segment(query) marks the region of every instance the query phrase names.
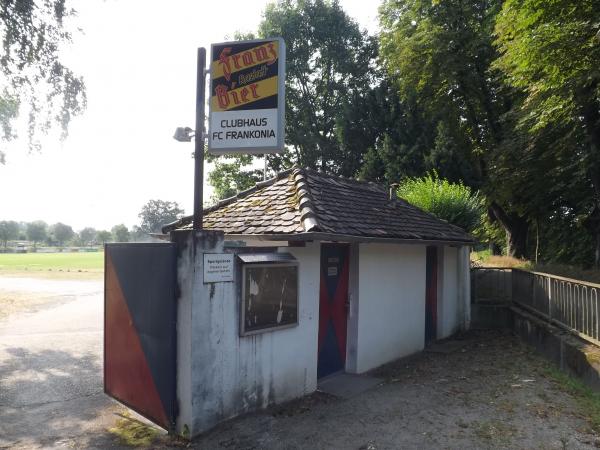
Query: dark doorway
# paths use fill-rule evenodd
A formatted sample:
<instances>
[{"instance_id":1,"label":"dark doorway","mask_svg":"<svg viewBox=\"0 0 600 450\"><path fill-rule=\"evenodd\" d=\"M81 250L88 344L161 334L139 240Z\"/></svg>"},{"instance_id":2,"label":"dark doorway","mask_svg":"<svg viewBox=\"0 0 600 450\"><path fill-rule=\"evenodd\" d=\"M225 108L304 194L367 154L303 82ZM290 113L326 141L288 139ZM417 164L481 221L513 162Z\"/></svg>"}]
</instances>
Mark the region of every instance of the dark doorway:
<instances>
[{"instance_id":1,"label":"dark doorway","mask_svg":"<svg viewBox=\"0 0 600 450\"><path fill-rule=\"evenodd\" d=\"M425 343L427 344L435 340L437 336L437 296L438 260L438 249L434 246L428 246L426 252L426 304L425 327Z\"/></svg>"},{"instance_id":2,"label":"dark doorway","mask_svg":"<svg viewBox=\"0 0 600 450\"><path fill-rule=\"evenodd\" d=\"M349 246L345 244L321 244L320 290L319 323L318 354L318 363L317 372L318 378L344 370L346 357L347 314L348 306L349 253Z\"/></svg>"}]
</instances>

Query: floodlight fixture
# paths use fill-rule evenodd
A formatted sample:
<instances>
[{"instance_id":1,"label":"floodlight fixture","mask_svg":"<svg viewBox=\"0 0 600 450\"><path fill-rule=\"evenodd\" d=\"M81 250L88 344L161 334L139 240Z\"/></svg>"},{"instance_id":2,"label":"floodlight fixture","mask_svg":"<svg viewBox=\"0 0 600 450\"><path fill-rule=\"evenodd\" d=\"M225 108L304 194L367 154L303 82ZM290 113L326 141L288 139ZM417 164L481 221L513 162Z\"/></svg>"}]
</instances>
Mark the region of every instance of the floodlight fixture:
<instances>
[{"instance_id":1,"label":"floodlight fixture","mask_svg":"<svg viewBox=\"0 0 600 450\"><path fill-rule=\"evenodd\" d=\"M191 142L192 138L196 135L195 134L194 130L189 127L177 127L173 136L173 138L179 142Z\"/></svg>"}]
</instances>

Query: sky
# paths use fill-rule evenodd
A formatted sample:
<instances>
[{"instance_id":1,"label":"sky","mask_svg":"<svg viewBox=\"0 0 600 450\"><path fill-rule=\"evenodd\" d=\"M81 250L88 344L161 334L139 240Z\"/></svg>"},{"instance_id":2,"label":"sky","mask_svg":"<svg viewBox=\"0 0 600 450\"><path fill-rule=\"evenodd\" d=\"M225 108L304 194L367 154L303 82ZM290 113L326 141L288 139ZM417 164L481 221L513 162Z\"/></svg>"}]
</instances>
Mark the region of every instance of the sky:
<instances>
[{"instance_id":1,"label":"sky","mask_svg":"<svg viewBox=\"0 0 600 450\"><path fill-rule=\"evenodd\" d=\"M8 146L6 165L0 165L0 220L62 222L70 225L77 231L88 226L104 230L122 222L129 227L139 223L138 213L149 199L175 201L191 215L193 207L193 143L179 143L172 138L176 126L194 126L196 67L196 48L231 39L235 31L256 31L268 0L191 1L175 0L167 2L156 0L81 0L70 2L79 15L71 21L84 31L74 36L74 42L62 52L68 67L84 77L87 89L88 105L84 114L74 119L69 128L69 137L62 143L54 135L44 141L41 153L28 153L26 139L20 139ZM378 0L340 0L341 7L366 30L376 33ZM211 201L211 188L205 184L204 201ZM205 179L210 168L208 164L205 168Z\"/></svg>"}]
</instances>

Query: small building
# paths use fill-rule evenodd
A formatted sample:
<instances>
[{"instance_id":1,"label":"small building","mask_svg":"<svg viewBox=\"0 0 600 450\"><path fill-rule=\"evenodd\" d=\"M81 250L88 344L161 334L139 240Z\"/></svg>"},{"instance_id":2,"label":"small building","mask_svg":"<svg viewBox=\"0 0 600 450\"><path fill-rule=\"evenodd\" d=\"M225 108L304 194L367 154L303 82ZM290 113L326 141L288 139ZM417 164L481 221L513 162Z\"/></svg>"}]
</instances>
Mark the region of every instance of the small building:
<instances>
[{"instance_id":1,"label":"small building","mask_svg":"<svg viewBox=\"0 0 600 450\"><path fill-rule=\"evenodd\" d=\"M338 372L363 373L391 361L421 351L429 342L469 328L470 308L469 249L474 239L462 230L394 197L380 184L351 180L295 167L204 210L204 230L194 234L190 216L162 228L176 250L176 363L175 392L169 395L174 398L173 425L177 431L191 437L205 431L227 418L315 392L318 379Z\"/></svg>"}]
</instances>

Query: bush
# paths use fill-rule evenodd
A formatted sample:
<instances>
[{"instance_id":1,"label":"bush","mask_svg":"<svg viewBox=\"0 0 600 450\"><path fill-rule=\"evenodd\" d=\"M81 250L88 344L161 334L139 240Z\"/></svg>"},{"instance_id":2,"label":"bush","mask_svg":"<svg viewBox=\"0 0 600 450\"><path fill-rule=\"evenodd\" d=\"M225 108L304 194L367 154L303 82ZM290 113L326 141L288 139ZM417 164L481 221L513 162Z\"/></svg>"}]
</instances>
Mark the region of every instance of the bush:
<instances>
[{"instance_id":1,"label":"bush","mask_svg":"<svg viewBox=\"0 0 600 450\"><path fill-rule=\"evenodd\" d=\"M410 178L401 183L397 190L397 195L410 203L440 218L469 232L474 231L480 224L483 208L483 201L477 192L472 192L470 188L461 183L457 184L451 183L445 179L441 179L435 171L421 178Z\"/></svg>"}]
</instances>

